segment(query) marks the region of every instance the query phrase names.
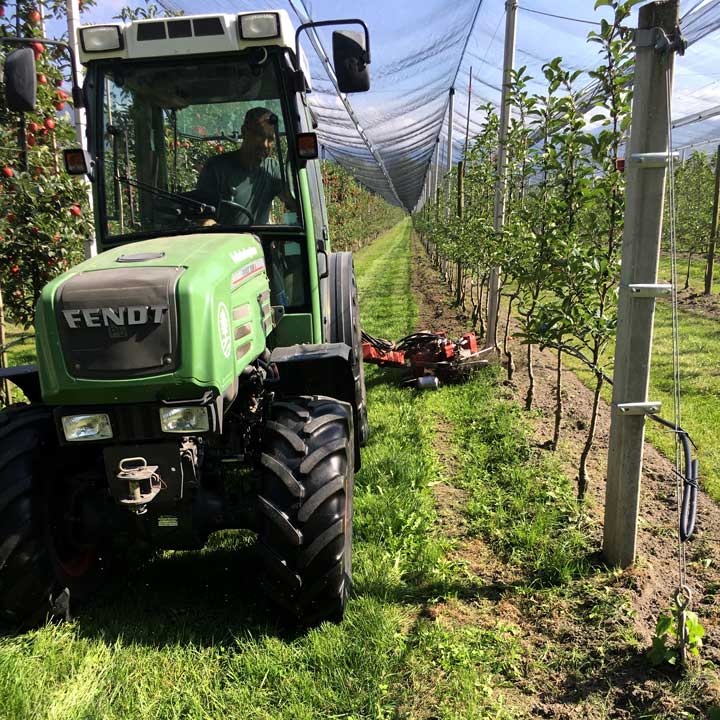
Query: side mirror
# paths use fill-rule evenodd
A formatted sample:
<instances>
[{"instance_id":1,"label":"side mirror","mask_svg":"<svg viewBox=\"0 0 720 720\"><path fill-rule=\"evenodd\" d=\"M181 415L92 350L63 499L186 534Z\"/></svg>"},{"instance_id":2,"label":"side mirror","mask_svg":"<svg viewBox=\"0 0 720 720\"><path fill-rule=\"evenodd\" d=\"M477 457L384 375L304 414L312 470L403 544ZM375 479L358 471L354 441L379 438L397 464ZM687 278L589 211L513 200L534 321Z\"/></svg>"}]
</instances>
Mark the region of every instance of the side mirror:
<instances>
[{"instance_id":1,"label":"side mirror","mask_svg":"<svg viewBox=\"0 0 720 720\"><path fill-rule=\"evenodd\" d=\"M333 31L333 63L340 91L346 93L361 92L368 91L370 87L370 79L367 65L369 61L368 53L365 44L365 34L357 31Z\"/></svg>"},{"instance_id":2,"label":"side mirror","mask_svg":"<svg viewBox=\"0 0 720 720\"><path fill-rule=\"evenodd\" d=\"M4 70L5 96L7 109L14 112L29 112L36 109L37 79L34 52L30 47L15 49L6 56Z\"/></svg>"}]
</instances>

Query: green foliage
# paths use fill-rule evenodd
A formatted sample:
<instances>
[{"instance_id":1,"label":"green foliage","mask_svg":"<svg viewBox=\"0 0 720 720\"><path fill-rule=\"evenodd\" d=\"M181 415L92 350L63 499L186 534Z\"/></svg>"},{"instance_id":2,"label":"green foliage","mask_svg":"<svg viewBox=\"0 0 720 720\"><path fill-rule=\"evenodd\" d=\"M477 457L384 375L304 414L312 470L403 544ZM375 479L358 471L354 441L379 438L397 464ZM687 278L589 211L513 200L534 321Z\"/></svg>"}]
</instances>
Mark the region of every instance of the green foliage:
<instances>
[{"instance_id":1,"label":"green foliage","mask_svg":"<svg viewBox=\"0 0 720 720\"><path fill-rule=\"evenodd\" d=\"M533 95L527 90L530 77L523 66L512 73L509 98L514 113L504 147L508 165L502 181L506 200L502 235L493 230L499 120L491 107L485 107L485 121L468 154L465 196L467 212L461 219L455 211L455 196L450 197L449 213L442 202L428 204L415 218L416 228L428 241L442 269L449 262L472 266L478 288L473 303L473 315L482 318L482 283L495 265L503 268L503 291L515 304L520 326L516 336L527 344L529 388L525 407L532 408L534 387L532 345L549 346L587 355L598 369L591 421L578 472L578 498L583 499L587 483L586 463L594 438L605 351L615 332L624 208L624 176L617 168L617 161L630 120L631 101L632 43L625 25L632 2L602 2L613 10L613 22L602 21L600 30L589 33L587 41L597 46L601 62L586 73L593 82L594 92L578 89L581 72L567 70L558 56L542 67L547 90ZM586 116L592 116L595 128L587 128ZM461 282L462 274L457 272L452 281Z\"/></svg>"},{"instance_id":2,"label":"green foliage","mask_svg":"<svg viewBox=\"0 0 720 720\"><path fill-rule=\"evenodd\" d=\"M144 6L126 6L121 9L118 15L114 16L117 19L127 22L158 17L170 17L183 15L184 11L170 11L149 0L144 0Z\"/></svg>"},{"instance_id":3,"label":"green foliage","mask_svg":"<svg viewBox=\"0 0 720 720\"><path fill-rule=\"evenodd\" d=\"M71 103L70 92L66 91L68 67L65 56L54 50L38 47L35 52L38 77L37 110L25 115L25 139L28 145L26 170L24 169L18 136L22 119L0 105L0 261L0 281L6 312L11 320L26 327L32 323L35 303L44 284L82 258L83 243L92 233L91 216L87 193L82 181L67 175L62 167L61 149L75 144L75 132L66 109ZM19 12L24 25L20 30L26 35L41 37L40 25L27 19L38 3L20 3ZM43 3L44 15L59 18L64 14L64 2ZM0 36L15 35L15 17L7 14L0 22Z\"/></svg>"},{"instance_id":4,"label":"green foliage","mask_svg":"<svg viewBox=\"0 0 720 720\"><path fill-rule=\"evenodd\" d=\"M322 164L322 174L329 224L331 247L335 250L357 250L397 223L403 216L403 212L399 207L391 206L379 196L362 187L346 170L337 164L325 160Z\"/></svg>"},{"instance_id":5,"label":"green foliage","mask_svg":"<svg viewBox=\"0 0 720 720\"><path fill-rule=\"evenodd\" d=\"M696 151L682 163L675 163L675 221L677 246L679 251L691 255L706 251L711 232L714 186L714 158ZM663 225L665 248L669 247L670 220L669 215L670 206L668 197L665 204L665 217Z\"/></svg>"},{"instance_id":6,"label":"green foliage","mask_svg":"<svg viewBox=\"0 0 720 720\"><path fill-rule=\"evenodd\" d=\"M678 607L674 604L669 611L659 615L652 640L652 646L648 653L648 658L652 665L657 666L667 663L671 665L677 665L680 659L678 645ZM696 613L691 611L686 611L685 616L687 639L687 652L697 657L703 644L702 639L705 634L704 628L700 622Z\"/></svg>"}]
</instances>

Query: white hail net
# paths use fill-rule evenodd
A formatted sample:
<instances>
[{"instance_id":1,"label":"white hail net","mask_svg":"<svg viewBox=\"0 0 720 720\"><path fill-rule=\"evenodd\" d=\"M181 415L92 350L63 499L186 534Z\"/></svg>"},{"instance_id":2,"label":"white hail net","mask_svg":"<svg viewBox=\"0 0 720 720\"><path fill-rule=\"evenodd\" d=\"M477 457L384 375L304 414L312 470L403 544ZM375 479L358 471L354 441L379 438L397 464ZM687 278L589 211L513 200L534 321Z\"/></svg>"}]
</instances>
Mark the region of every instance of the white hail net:
<instances>
[{"instance_id":1,"label":"white hail net","mask_svg":"<svg viewBox=\"0 0 720 720\"><path fill-rule=\"evenodd\" d=\"M360 183L409 211L416 207L437 145L443 171L447 165L448 90L455 86L453 122L453 163L461 160L467 126L471 137L478 131L483 115L481 106L489 102L498 107L501 92L505 13L505 0L425 0L421 3L397 0L313 0L162 0L159 4L167 10L183 10L186 14L276 9L286 9L296 25L307 20L361 17L369 25L371 44L371 91L351 96L343 104L316 49L319 45L330 56L332 29L318 29L315 48L307 36L301 41L310 61L313 89L309 99L319 121L318 133L325 155L348 169ZM677 59L673 103L674 145L677 150L709 149L720 140L720 47L712 34L720 27L720 0L681 0L681 27L689 46L685 56ZM584 40L600 20L611 16L607 7L594 11L594 0L578 0L571 4L548 0L519 0L515 67L525 66L534 80L527 88L532 92L544 91L543 63L561 55L568 68L588 70L599 63L595 47ZM469 123L467 109L471 67L473 73ZM637 7L627 25L636 26Z\"/></svg>"}]
</instances>

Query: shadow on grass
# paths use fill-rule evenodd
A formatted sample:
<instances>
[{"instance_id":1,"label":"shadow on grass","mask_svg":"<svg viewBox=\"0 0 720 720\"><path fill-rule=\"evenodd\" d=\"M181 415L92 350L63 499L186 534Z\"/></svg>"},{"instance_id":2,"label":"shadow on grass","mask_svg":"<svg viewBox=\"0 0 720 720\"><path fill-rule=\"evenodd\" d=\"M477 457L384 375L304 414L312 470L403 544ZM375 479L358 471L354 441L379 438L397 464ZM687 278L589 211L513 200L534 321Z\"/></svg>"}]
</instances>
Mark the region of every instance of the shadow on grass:
<instances>
[{"instance_id":1,"label":"shadow on grass","mask_svg":"<svg viewBox=\"0 0 720 720\"><path fill-rule=\"evenodd\" d=\"M179 644L206 647L231 641L234 637L268 635L291 641L307 631L303 628L283 624L277 611L259 588L260 564L252 544L237 548L220 548L198 552L177 552L158 557L122 576L116 577L88 603L73 609L80 635L106 642L120 641L157 648Z\"/></svg>"},{"instance_id":2,"label":"shadow on grass","mask_svg":"<svg viewBox=\"0 0 720 720\"><path fill-rule=\"evenodd\" d=\"M205 647L231 642L237 637L271 636L288 643L307 634L308 628L286 623L258 585L262 567L249 540L246 545L235 549L221 548L199 552L178 552L155 558L126 574L113 579L87 604L71 606L79 634L83 637L108 643L118 641L156 648L178 645ZM527 577L511 582L490 582L465 576L443 580L425 581L419 578L397 583L379 577L357 583L353 590L353 597L371 597L379 601L402 605L427 605L445 599L501 601L506 596L547 585Z\"/></svg>"},{"instance_id":3,"label":"shadow on grass","mask_svg":"<svg viewBox=\"0 0 720 720\"><path fill-rule=\"evenodd\" d=\"M406 369L396 368L378 368L374 373L366 375L366 387L368 391L378 387L391 386L398 386L406 377L410 377L409 373Z\"/></svg>"}]
</instances>

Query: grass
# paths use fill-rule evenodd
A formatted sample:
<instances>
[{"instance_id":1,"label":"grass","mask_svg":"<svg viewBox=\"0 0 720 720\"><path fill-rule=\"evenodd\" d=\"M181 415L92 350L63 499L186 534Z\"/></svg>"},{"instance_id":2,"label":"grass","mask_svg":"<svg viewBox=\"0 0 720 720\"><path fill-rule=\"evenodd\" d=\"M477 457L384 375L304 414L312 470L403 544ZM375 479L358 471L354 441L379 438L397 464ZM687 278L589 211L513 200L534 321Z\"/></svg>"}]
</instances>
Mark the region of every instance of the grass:
<instances>
[{"instance_id":1,"label":"grass","mask_svg":"<svg viewBox=\"0 0 720 720\"><path fill-rule=\"evenodd\" d=\"M521 569L528 582L535 586L565 583L587 572L591 547L580 525L574 488L561 473L551 456L538 454L531 449L529 426L519 406L498 396L499 367L481 372L468 385L448 387L438 399L436 413L443 413L454 429L453 442L460 461L452 482L469 493L467 511L470 530L483 538L500 557Z\"/></svg>"},{"instance_id":2,"label":"grass","mask_svg":"<svg viewBox=\"0 0 720 720\"><path fill-rule=\"evenodd\" d=\"M720 376L720 368L717 360L720 355L720 330L718 320L701 317L688 310L679 310L681 407L683 427L689 432L698 448L701 487L716 501L720 501ZM648 400L663 402L661 416L673 420L672 315L669 302L658 302L656 308ZM646 424L646 437L668 458L674 458L674 441L671 433L649 420ZM594 377L579 361L567 357L563 360L589 388L594 386ZM605 356L605 367L611 366L615 348L612 343ZM603 397L609 404L612 394L612 388L606 385Z\"/></svg>"},{"instance_id":3,"label":"grass","mask_svg":"<svg viewBox=\"0 0 720 720\"><path fill-rule=\"evenodd\" d=\"M438 478L438 465L426 416L427 397L398 389L392 377L368 370L370 420L373 431L356 483L355 590L342 625L325 624L304 634L293 634L278 624L255 589L256 568L250 535L236 531L214 534L208 547L200 552L165 552L118 581L68 624L45 626L19 636L0 638L0 720L108 718L296 718L390 718L406 712L408 717L503 717L492 679L506 664L507 647L514 641L498 633L497 651L485 648L485 636L477 632L439 628L419 615L430 594L452 593L461 571L445 557L449 543L438 532L430 483ZM410 292L409 224L405 221L355 257L365 326L371 332L393 337L413 330L417 311Z\"/></svg>"},{"instance_id":4,"label":"grass","mask_svg":"<svg viewBox=\"0 0 720 720\"><path fill-rule=\"evenodd\" d=\"M632 623L625 577L596 565L569 483L547 457L531 447L524 414L504 396L492 369L478 374L466 384L423 393L400 389L391 372L368 368L367 379L372 433L355 490L354 589L344 621L299 633L280 626L256 589L252 536L241 532L217 532L202 552L164 552L117 581L70 623L45 626L19 636L0 638L0 720L167 718L190 720L222 717L264 720L343 718L347 720L529 718L537 701L594 709L597 717L613 717L614 701L607 689L628 684L624 672L645 667ZM410 290L410 229L407 220L355 256L364 328L373 334L396 338L415 328L417 309ZM452 484L463 495L453 517L438 517L433 487ZM623 711L635 717L678 717L655 712L642 695L622 697ZM660 682L658 698L674 691L681 711L687 697L702 691L695 683L675 692L670 681ZM473 566L472 542L489 548L489 566ZM489 575L508 569L512 580L504 582ZM440 422L448 429L443 445L435 435Z\"/></svg>"},{"instance_id":5,"label":"grass","mask_svg":"<svg viewBox=\"0 0 720 720\"><path fill-rule=\"evenodd\" d=\"M706 261L702 256L696 255L691 259L690 268L689 287L697 292L703 292ZM661 254L658 277L660 282L669 282L671 277L671 265L670 256L665 252ZM678 283L679 290L684 288L687 271L687 257L680 256L677 263ZM712 290L713 294L720 294L720 265L716 259Z\"/></svg>"}]
</instances>

